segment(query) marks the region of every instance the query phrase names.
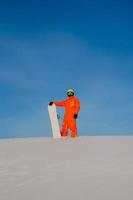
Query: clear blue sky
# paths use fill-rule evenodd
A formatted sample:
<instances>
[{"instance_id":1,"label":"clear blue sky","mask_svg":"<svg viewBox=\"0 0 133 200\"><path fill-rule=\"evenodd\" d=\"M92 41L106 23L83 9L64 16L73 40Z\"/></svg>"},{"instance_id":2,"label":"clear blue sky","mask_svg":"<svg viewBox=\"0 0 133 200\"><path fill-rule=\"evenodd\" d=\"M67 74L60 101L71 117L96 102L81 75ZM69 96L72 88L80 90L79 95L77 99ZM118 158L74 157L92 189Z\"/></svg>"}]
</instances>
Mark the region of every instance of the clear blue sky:
<instances>
[{"instance_id":1,"label":"clear blue sky","mask_svg":"<svg viewBox=\"0 0 133 200\"><path fill-rule=\"evenodd\" d=\"M130 0L85 0L79 1L69 0L65 1L61 0L8 0L0 1L0 138L7 137L51 136L51 129L47 111L47 106L50 100L61 100L66 98L66 90L69 88L74 88L76 92L76 96L81 100L81 112L78 121L79 135L129 135L133 134L133 2ZM63 110L58 108L58 112L63 116Z\"/></svg>"}]
</instances>

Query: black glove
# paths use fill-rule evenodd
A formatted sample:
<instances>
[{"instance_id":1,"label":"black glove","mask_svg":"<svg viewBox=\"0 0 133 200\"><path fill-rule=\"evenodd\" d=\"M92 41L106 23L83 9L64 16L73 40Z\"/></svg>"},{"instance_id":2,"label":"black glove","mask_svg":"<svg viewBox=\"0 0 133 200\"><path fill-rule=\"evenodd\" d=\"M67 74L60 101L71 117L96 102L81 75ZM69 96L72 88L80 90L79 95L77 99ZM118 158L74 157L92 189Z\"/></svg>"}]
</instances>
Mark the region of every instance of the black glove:
<instances>
[{"instance_id":1,"label":"black glove","mask_svg":"<svg viewBox=\"0 0 133 200\"><path fill-rule=\"evenodd\" d=\"M74 118L77 119L78 115L79 114L74 114Z\"/></svg>"},{"instance_id":2,"label":"black glove","mask_svg":"<svg viewBox=\"0 0 133 200\"><path fill-rule=\"evenodd\" d=\"M53 102L50 102L49 105L52 106L53 104Z\"/></svg>"}]
</instances>

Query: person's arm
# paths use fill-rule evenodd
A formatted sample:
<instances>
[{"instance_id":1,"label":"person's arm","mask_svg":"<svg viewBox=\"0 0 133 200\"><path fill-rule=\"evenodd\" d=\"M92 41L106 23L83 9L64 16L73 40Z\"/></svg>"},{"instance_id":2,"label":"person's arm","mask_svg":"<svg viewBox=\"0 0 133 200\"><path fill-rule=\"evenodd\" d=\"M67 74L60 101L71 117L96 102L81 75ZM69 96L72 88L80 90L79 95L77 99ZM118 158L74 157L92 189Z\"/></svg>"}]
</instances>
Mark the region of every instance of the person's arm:
<instances>
[{"instance_id":1,"label":"person's arm","mask_svg":"<svg viewBox=\"0 0 133 200\"><path fill-rule=\"evenodd\" d=\"M65 100L61 101L56 101L58 102L54 101L53 103L57 106L65 106Z\"/></svg>"},{"instance_id":2,"label":"person's arm","mask_svg":"<svg viewBox=\"0 0 133 200\"><path fill-rule=\"evenodd\" d=\"M75 114L78 114L80 110L80 102L77 98L76 103L75 110Z\"/></svg>"},{"instance_id":3,"label":"person's arm","mask_svg":"<svg viewBox=\"0 0 133 200\"><path fill-rule=\"evenodd\" d=\"M80 111L80 102L77 98L76 102L74 114L74 118L77 119L79 111Z\"/></svg>"}]
</instances>

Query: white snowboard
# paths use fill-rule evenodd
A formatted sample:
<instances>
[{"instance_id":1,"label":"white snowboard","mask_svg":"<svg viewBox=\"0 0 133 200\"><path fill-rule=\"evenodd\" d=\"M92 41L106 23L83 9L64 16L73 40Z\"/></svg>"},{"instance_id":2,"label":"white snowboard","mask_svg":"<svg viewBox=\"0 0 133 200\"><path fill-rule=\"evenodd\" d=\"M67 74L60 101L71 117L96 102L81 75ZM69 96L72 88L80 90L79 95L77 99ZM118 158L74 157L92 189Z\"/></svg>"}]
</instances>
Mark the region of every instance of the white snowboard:
<instances>
[{"instance_id":1,"label":"white snowboard","mask_svg":"<svg viewBox=\"0 0 133 200\"><path fill-rule=\"evenodd\" d=\"M61 138L60 129L59 130L59 125L57 117L56 106L53 104L52 106L48 106L48 110L50 118L52 129L54 139L55 138Z\"/></svg>"}]
</instances>

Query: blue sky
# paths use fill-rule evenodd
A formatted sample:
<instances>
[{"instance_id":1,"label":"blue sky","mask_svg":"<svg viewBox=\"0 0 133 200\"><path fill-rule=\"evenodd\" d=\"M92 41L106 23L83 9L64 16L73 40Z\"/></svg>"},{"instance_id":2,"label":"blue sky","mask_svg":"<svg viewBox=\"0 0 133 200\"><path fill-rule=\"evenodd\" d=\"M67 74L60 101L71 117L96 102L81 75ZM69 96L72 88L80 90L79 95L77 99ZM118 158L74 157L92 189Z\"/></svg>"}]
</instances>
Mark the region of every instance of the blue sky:
<instances>
[{"instance_id":1,"label":"blue sky","mask_svg":"<svg viewBox=\"0 0 133 200\"><path fill-rule=\"evenodd\" d=\"M75 1L47 0L48 1L40 0L24 0L8 1L0 1L0 138L17 137L42 136L51 136L51 129L47 109L48 101L55 100L61 100L66 98L66 90L69 88L74 88L81 102L81 111L78 122L79 135L133 135L133 36L133 5L132 1L126 0L110 0L106 1L90 0ZM63 117L63 109L58 108L58 113Z\"/></svg>"}]
</instances>

